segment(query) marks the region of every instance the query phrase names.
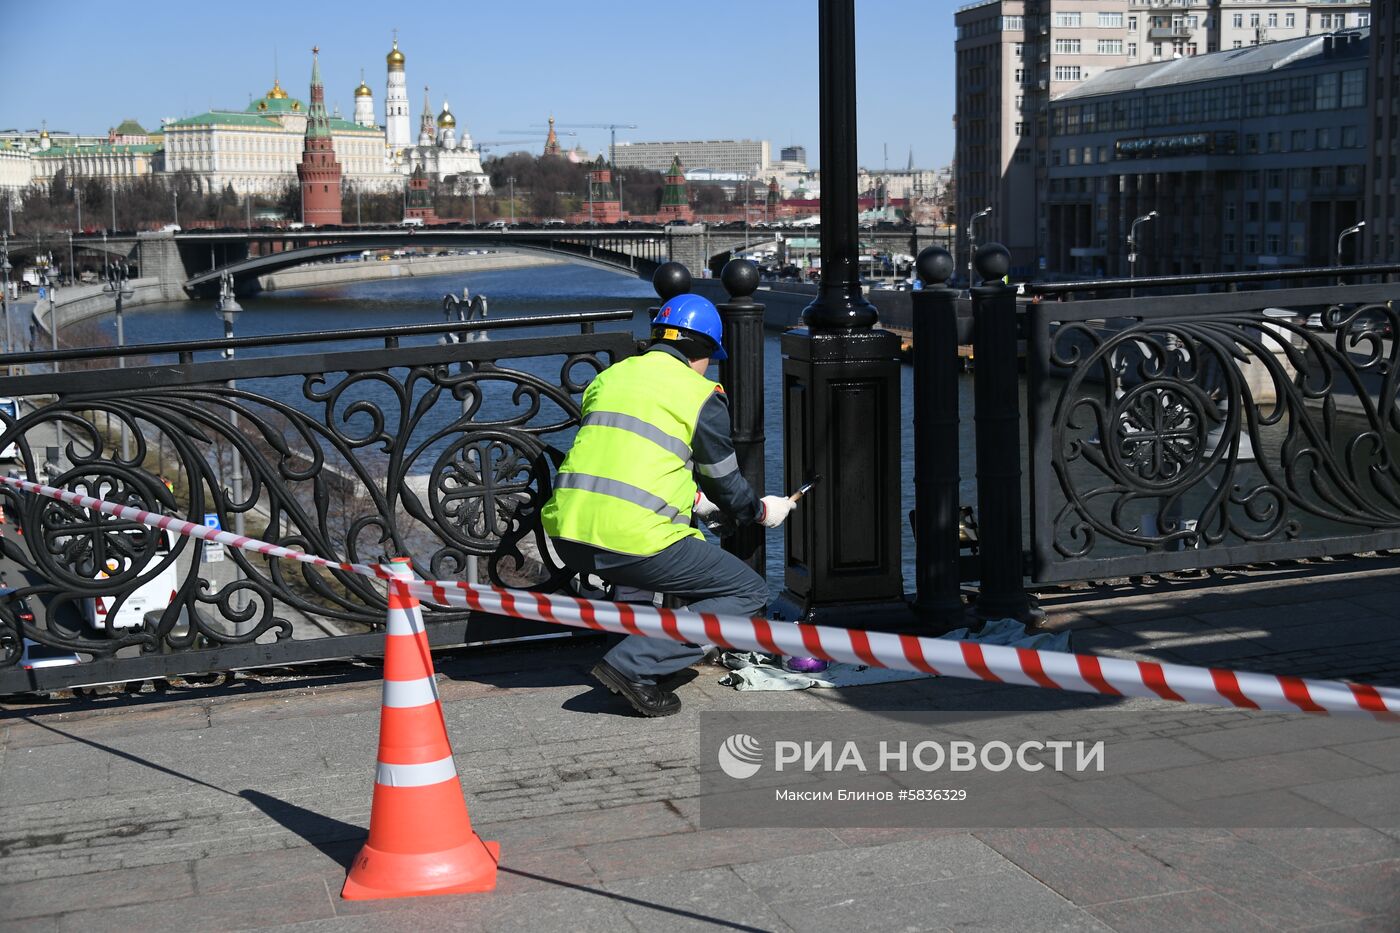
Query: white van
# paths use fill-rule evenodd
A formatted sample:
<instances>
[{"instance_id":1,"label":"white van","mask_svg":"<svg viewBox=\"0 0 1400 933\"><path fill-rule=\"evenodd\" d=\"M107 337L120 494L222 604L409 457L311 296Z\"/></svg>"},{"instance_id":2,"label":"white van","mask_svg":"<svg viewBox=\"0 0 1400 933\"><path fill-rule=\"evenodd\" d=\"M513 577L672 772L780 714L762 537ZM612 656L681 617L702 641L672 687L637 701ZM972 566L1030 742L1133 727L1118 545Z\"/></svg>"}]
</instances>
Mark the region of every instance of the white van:
<instances>
[{"instance_id":1,"label":"white van","mask_svg":"<svg viewBox=\"0 0 1400 933\"><path fill-rule=\"evenodd\" d=\"M142 583L129 593L110 621L113 630L139 628L144 622L146 615L153 611L163 610L174 600L178 586L177 561L172 561L152 578ZM96 630L106 629L108 612L115 603L115 596L98 596L82 600L83 613L89 625ZM158 535L155 553L150 560L152 564L157 564L167 558L174 546L174 533L169 531L154 531ZM116 559L108 560L108 570L99 572L96 579L105 579L121 569Z\"/></svg>"}]
</instances>

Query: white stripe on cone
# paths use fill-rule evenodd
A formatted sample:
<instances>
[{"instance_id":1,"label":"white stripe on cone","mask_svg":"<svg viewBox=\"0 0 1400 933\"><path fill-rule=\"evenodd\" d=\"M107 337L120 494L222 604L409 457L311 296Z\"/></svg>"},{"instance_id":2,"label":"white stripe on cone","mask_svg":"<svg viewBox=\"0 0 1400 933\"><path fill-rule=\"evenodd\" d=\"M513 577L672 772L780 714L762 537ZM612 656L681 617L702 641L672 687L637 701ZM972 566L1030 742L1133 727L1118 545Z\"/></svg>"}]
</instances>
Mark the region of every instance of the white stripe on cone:
<instances>
[{"instance_id":1,"label":"white stripe on cone","mask_svg":"<svg viewBox=\"0 0 1400 933\"><path fill-rule=\"evenodd\" d=\"M406 564L377 565L340 562L195 524L20 479L0 476L0 484L140 523L258 553L377 578L395 578L420 600L535 620L628 634L615 604L498 589L453 581L419 582ZM1159 698L1136 661L978 644L984 668L996 679L1009 683L1094 693ZM1287 697L1284 680L1272 675L1223 671L1173 664L1156 664L1164 686L1188 702L1233 706L1243 705L1217 684L1217 674L1236 687L1239 696L1263 709L1295 712L1300 707ZM802 632L814 633L828 657L847 663L874 664L893 669L923 671L904 655L905 641L889 633L855 632L868 640L868 655L859 654L851 630L776 621L766 623L774 647L787 656L811 655ZM1400 689L1333 681L1300 679L1290 684L1296 696L1300 688L1309 702L1329 712L1381 712L1364 706L1358 692L1391 713L1400 712ZM656 609L639 603L630 607L633 626L648 636L697 643L712 643L701 616L681 611L673 613L676 635L667 632ZM946 676L987 679L967 661L962 642L917 637L913 641L928 665ZM711 617L725 642L752 650L770 650L757 638L759 620L731 617ZM391 610L388 621L390 634L414 634L424 630L420 611ZM1086 676L1080 662L1096 664L1107 691ZM1039 681L1021 659L1034 656L1048 684ZM380 770L429 767L380 765ZM584 620L584 606L591 610L592 624Z\"/></svg>"},{"instance_id":2,"label":"white stripe on cone","mask_svg":"<svg viewBox=\"0 0 1400 933\"><path fill-rule=\"evenodd\" d=\"M457 777L454 759L450 756L436 761L418 764L389 764L378 761L376 772L376 784L389 787L416 787L433 785Z\"/></svg>"},{"instance_id":3,"label":"white stripe on cone","mask_svg":"<svg viewBox=\"0 0 1400 933\"><path fill-rule=\"evenodd\" d=\"M418 679L405 681L383 680L383 706L397 708L414 708L437 702L438 694L434 677L425 677Z\"/></svg>"},{"instance_id":4,"label":"white stripe on cone","mask_svg":"<svg viewBox=\"0 0 1400 933\"><path fill-rule=\"evenodd\" d=\"M419 609L415 606L409 609L400 609L390 608L387 612L387 635L394 636L414 635L424 632L424 623Z\"/></svg>"}]
</instances>

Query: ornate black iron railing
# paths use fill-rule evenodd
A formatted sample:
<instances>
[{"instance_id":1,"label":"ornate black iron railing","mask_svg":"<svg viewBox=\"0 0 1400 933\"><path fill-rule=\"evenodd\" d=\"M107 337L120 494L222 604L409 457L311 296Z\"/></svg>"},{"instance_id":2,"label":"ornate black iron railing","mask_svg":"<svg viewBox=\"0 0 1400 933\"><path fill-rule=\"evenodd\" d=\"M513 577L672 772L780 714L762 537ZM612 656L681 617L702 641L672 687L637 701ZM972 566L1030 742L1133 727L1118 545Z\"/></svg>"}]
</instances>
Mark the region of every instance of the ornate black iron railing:
<instances>
[{"instance_id":1,"label":"ornate black iron railing","mask_svg":"<svg viewBox=\"0 0 1400 933\"><path fill-rule=\"evenodd\" d=\"M538 513L578 420L581 395L593 374L637 349L631 329L594 332L597 323L631 321L631 310L391 328L59 352L63 372L0 378L0 395L26 400L18 420L0 414L0 449L16 445L21 476L192 521L217 520L222 527L332 558L363 562L410 555L420 573L446 579L470 574L502 584L558 589L567 582L538 529ZM0 495L8 519L1 542L11 594L0 602L0 692L173 673L376 652L364 635L381 625L387 603L375 580L284 565L245 552L213 553L198 539L168 538L143 526L6 489ZM474 641L532 632L524 623L475 619L444 607L427 607L432 618L455 624L456 638ZM85 663L33 673L18 669L25 641L81 655ZM317 352L196 361L209 354L312 342L337 344ZM78 369L123 353L127 368ZM13 362L52 362L56 354L26 354ZM501 336L501 331L528 327L529 335ZM37 617L26 621L21 599Z\"/></svg>"},{"instance_id":2,"label":"ornate black iron railing","mask_svg":"<svg viewBox=\"0 0 1400 933\"><path fill-rule=\"evenodd\" d=\"M1400 285L1375 284L1265 292L1038 304L1030 306L1028 348L1033 578L1038 581L1095 578L1400 547L1400 342Z\"/></svg>"}]
</instances>

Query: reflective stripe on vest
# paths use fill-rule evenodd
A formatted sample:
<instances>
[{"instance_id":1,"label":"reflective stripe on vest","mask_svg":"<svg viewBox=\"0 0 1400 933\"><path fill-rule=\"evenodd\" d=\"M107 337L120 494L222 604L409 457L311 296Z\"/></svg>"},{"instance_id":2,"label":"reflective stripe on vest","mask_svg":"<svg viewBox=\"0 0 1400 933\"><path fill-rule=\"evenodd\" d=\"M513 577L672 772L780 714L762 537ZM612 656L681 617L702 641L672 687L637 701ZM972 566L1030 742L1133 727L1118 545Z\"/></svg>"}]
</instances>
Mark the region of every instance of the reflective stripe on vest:
<instances>
[{"instance_id":1,"label":"reflective stripe on vest","mask_svg":"<svg viewBox=\"0 0 1400 933\"><path fill-rule=\"evenodd\" d=\"M618 553L642 556L656 554L685 537L703 537L689 523L696 492L691 448L701 408L716 391L715 384L666 351L653 351L621 361L596 375L584 394L582 417L574 443L556 475L553 494L541 513L547 535Z\"/></svg>"},{"instance_id":2,"label":"reflective stripe on vest","mask_svg":"<svg viewBox=\"0 0 1400 933\"><path fill-rule=\"evenodd\" d=\"M616 412L596 411L590 413L583 418L581 426L598 425L626 430L641 436L674 454L684 462L691 459L691 448L683 442L637 417Z\"/></svg>"},{"instance_id":3,"label":"reflective stripe on vest","mask_svg":"<svg viewBox=\"0 0 1400 933\"><path fill-rule=\"evenodd\" d=\"M556 489L579 489L611 496L652 511L671 521L688 527L690 522L689 514L681 515L679 510L668 505L663 499L635 486L616 480L579 473L560 473L556 481Z\"/></svg>"}]
</instances>

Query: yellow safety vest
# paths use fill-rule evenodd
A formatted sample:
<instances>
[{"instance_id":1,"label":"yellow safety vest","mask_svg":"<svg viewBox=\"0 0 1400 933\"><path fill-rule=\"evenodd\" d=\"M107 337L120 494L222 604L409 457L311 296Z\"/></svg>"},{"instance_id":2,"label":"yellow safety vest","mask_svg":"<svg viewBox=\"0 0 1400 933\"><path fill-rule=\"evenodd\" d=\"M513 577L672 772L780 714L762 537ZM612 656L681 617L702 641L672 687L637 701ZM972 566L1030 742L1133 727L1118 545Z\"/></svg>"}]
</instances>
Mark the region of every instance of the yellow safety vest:
<instances>
[{"instance_id":1,"label":"yellow safety vest","mask_svg":"<svg viewBox=\"0 0 1400 933\"><path fill-rule=\"evenodd\" d=\"M691 447L702 405L720 387L662 350L625 359L598 374L585 392L580 430L555 479L554 493L542 512L543 529L550 536L624 554L650 557L686 537L704 537L689 525L696 492Z\"/></svg>"}]
</instances>

